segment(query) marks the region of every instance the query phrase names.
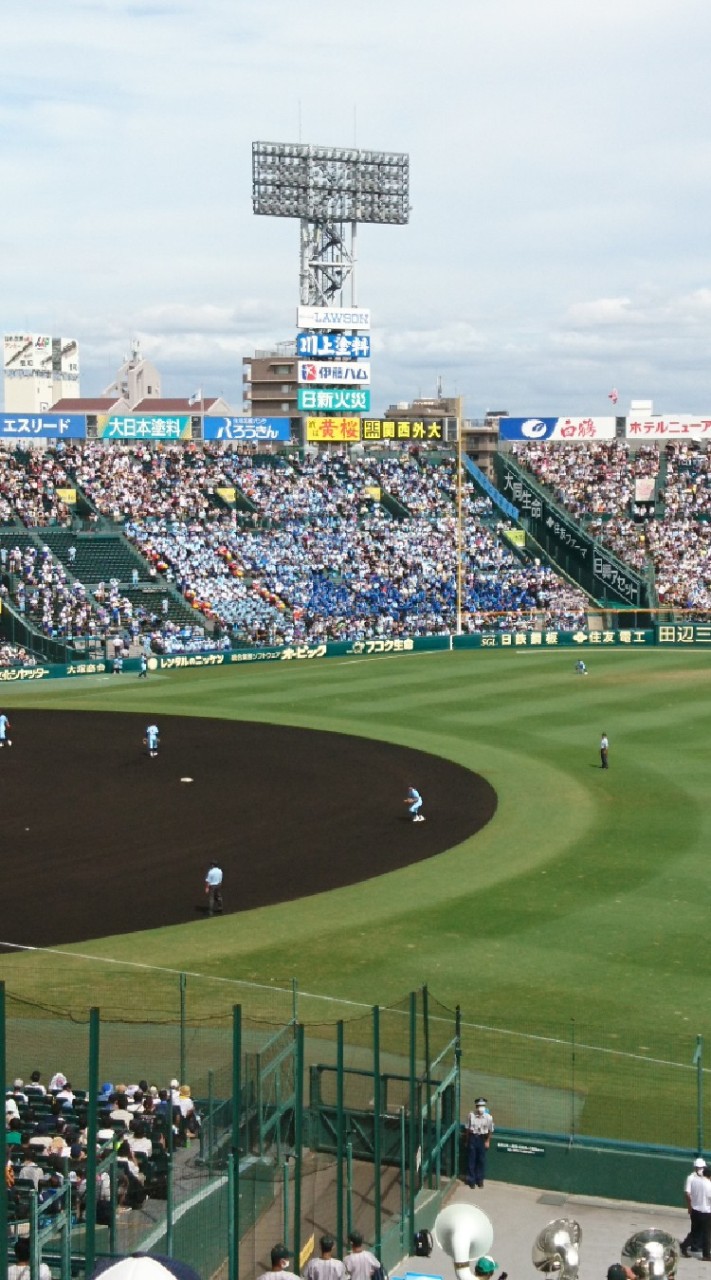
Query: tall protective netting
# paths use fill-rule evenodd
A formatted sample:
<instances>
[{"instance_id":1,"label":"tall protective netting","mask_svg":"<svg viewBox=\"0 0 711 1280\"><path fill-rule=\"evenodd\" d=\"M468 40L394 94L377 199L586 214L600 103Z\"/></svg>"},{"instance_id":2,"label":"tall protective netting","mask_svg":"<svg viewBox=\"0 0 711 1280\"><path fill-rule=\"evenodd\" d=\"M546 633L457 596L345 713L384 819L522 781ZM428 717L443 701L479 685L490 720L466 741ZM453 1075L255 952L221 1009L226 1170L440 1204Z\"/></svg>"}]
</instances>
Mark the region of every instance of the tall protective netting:
<instances>
[{"instance_id":1,"label":"tall protective netting","mask_svg":"<svg viewBox=\"0 0 711 1280\"><path fill-rule=\"evenodd\" d=\"M664 1098L666 1144L685 1150L700 1149L711 1097L702 1041L691 1035L654 1033L645 1044L625 1046L578 1023L510 1028L487 1026L438 1002L425 987L386 1007L372 1007L287 989L56 951L5 956L0 1064L6 1085L39 1071L45 1087L57 1071L71 1084L72 1100L19 1098L19 1128L42 1141L68 1135L63 1155L40 1154L42 1189L0 1188L0 1218L5 1215L10 1238L27 1232L62 1280L91 1269L99 1257L140 1249L178 1255L203 1274L250 1278L268 1268L271 1246L282 1240L302 1265L323 1234L332 1234L342 1252L350 1229L358 1229L389 1268L410 1249L414 1230L431 1223L462 1158L461 1123L477 1094L490 1099L498 1135L562 1135L568 1143L600 1138L620 1144L658 1142L658 1118L648 1099ZM138 1120L151 1145L136 1157L142 1185L132 1188L126 1173L127 1120L110 1116L114 1096L137 1088L148 1096ZM92 1134L99 1152L93 1171L70 1151L79 1144L92 1151ZM19 1174L19 1156L4 1145ZM40 1194L52 1186L50 1209ZM191 1128L191 1106L200 1118Z\"/></svg>"}]
</instances>

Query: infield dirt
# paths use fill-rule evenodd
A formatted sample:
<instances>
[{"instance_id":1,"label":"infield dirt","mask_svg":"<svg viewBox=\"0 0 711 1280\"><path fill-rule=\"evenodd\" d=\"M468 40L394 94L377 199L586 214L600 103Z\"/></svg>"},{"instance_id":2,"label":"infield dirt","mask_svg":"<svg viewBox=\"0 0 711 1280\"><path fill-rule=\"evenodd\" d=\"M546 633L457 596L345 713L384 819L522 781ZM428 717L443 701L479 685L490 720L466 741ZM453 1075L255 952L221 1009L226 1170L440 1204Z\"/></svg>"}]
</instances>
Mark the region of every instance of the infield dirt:
<instances>
[{"instance_id":1,"label":"infield dirt","mask_svg":"<svg viewBox=\"0 0 711 1280\"><path fill-rule=\"evenodd\" d=\"M496 812L496 793L484 778L440 757L371 739L252 722L141 714L18 710L11 718L13 746L0 751L0 790L4 875L1 938L4 944L51 946L187 922L205 914L204 876L211 861L223 867L225 914L292 900L363 881L437 855L479 831ZM410 784L421 790L427 822L412 825L403 800ZM150 759L143 743L145 727L155 719L161 731L160 754Z\"/></svg>"}]
</instances>

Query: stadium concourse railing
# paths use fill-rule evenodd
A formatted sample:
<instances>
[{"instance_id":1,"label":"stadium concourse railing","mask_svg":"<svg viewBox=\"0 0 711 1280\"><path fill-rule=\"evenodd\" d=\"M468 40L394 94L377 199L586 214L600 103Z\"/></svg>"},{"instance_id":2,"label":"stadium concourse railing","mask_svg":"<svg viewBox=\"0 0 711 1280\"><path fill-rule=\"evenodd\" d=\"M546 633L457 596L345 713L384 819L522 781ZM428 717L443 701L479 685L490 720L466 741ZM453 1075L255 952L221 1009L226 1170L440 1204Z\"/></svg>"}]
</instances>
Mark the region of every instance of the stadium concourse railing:
<instances>
[{"instance_id":1,"label":"stadium concourse railing","mask_svg":"<svg viewBox=\"0 0 711 1280\"><path fill-rule=\"evenodd\" d=\"M86 1156L35 1156L45 1175L37 1190L23 1182L22 1169L2 1128L0 1160L15 1171L15 1187L0 1186L0 1225L9 1247L0 1253L0 1274L4 1275L18 1235L30 1235L33 1276L41 1262L50 1262L55 1276L92 1275L97 1261L142 1249L178 1257L206 1276L221 1270L233 1280L264 1271L272 1244L282 1238L303 1262L327 1223L342 1251L350 1229L359 1228L389 1268L408 1251L415 1229L432 1224L448 1185L458 1176L460 1092L459 1014L432 1000L425 987L394 1006L350 1009L348 1018L329 1019L315 996L305 1006L322 1020L305 1024L297 1018L297 988L276 993L244 983L252 1010L227 1003L241 985L171 973L173 1006L160 976L152 994L136 965L130 975L72 953L50 953L58 984L33 1001L27 972L0 984L0 1080L5 1091L21 1063L46 1064L45 1080L61 1062L75 1094L69 1105L30 1093L17 1103L25 1133L51 1135L60 1123L86 1132ZM119 1083L146 1079L162 1088L166 1100L149 1126L153 1153L139 1156L143 1183L134 1201L120 1150L122 1122L111 1120L105 1094ZM189 1080L201 1121L199 1138L186 1135L173 1089ZM107 1009L79 1009L80 975L107 1000ZM36 969L38 954L22 956ZM98 1190L82 1196L82 1186Z\"/></svg>"}]
</instances>

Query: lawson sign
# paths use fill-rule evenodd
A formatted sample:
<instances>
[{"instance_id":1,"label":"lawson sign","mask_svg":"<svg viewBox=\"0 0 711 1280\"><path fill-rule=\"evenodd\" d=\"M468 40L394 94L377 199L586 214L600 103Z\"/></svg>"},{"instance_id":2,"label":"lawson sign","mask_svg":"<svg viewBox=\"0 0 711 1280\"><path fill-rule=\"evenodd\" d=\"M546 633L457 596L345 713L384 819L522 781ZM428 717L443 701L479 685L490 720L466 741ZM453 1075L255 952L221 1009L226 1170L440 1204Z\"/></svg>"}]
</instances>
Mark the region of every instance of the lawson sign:
<instances>
[{"instance_id":1,"label":"lawson sign","mask_svg":"<svg viewBox=\"0 0 711 1280\"><path fill-rule=\"evenodd\" d=\"M208 440L220 440L244 442L289 442L291 435L291 423L288 417L271 418L249 417L231 417L205 416L203 424L203 439Z\"/></svg>"},{"instance_id":2,"label":"lawson sign","mask_svg":"<svg viewBox=\"0 0 711 1280\"><path fill-rule=\"evenodd\" d=\"M612 416L607 417L529 417L525 418L503 417L499 418L499 435L501 440L510 441L552 441L566 443L594 440L613 440L616 435L616 419Z\"/></svg>"}]
</instances>

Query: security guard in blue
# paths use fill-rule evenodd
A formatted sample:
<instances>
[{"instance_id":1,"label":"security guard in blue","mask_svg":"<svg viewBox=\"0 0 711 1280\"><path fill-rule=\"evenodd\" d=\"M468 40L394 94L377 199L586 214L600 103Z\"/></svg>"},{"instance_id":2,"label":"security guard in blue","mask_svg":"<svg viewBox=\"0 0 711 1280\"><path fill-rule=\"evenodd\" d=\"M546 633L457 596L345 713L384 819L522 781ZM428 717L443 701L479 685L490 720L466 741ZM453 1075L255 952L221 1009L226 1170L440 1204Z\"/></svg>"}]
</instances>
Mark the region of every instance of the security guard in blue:
<instances>
[{"instance_id":1,"label":"security guard in blue","mask_svg":"<svg viewBox=\"0 0 711 1280\"><path fill-rule=\"evenodd\" d=\"M469 1113L467 1124L467 1185L471 1187L483 1187L486 1170L486 1157L490 1142L490 1137L494 1130L494 1123L485 1098L476 1098L474 1110Z\"/></svg>"},{"instance_id":2,"label":"security guard in blue","mask_svg":"<svg viewBox=\"0 0 711 1280\"><path fill-rule=\"evenodd\" d=\"M148 753L151 758L156 757L158 753L159 739L159 731L157 725L151 724L146 728L144 742L148 749Z\"/></svg>"}]
</instances>

